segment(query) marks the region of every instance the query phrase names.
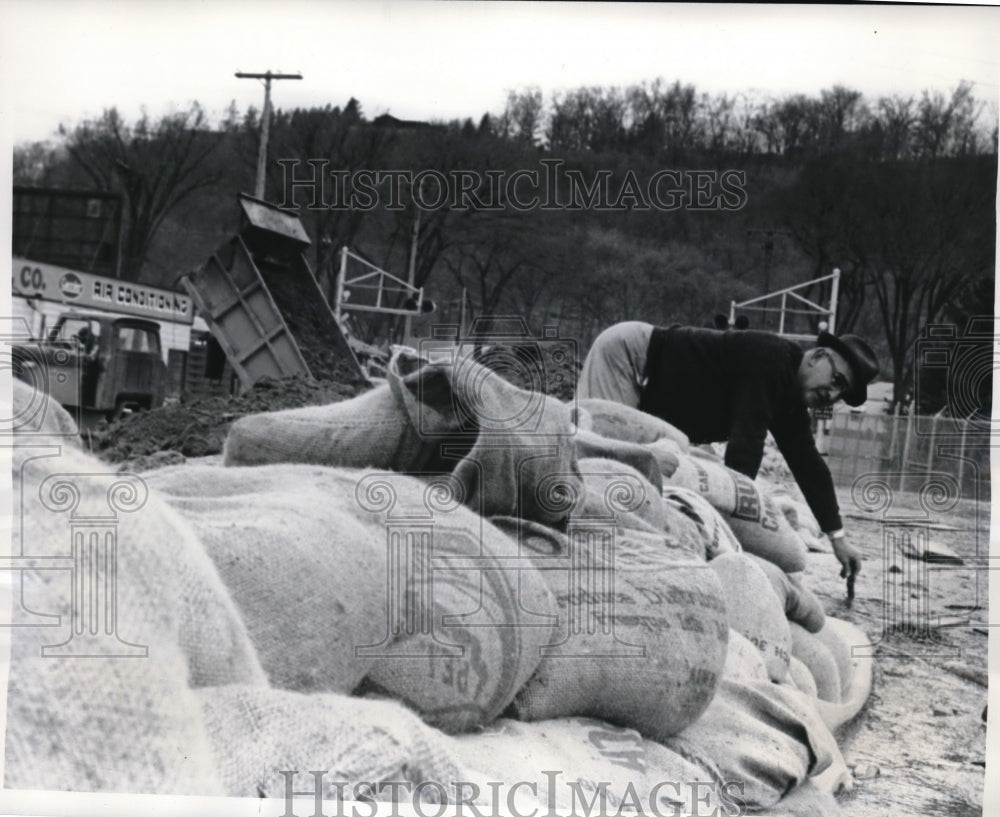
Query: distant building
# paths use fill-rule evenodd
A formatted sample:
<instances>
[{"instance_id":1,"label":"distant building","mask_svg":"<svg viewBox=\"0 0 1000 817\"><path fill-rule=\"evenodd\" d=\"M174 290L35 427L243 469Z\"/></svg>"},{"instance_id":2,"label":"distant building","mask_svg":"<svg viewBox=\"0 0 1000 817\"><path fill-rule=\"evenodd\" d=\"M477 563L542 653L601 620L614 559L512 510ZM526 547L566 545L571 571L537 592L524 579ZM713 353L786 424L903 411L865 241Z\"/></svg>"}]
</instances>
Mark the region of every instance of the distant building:
<instances>
[{"instance_id":1,"label":"distant building","mask_svg":"<svg viewBox=\"0 0 1000 817\"><path fill-rule=\"evenodd\" d=\"M83 272L118 278L122 222L122 198L119 194L102 191L13 186L12 249L14 255Z\"/></svg>"},{"instance_id":2,"label":"distant building","mask_svg":"<svg viewBox=\"0 0 1000 817\"><path fill-rule=\"evenodd\" d=\"M376 127L382 128L405 129L421 129L440 128L441 126L426 122L417 120L403 120L395 117L390 114L386 113L375 118L371 123Z\"/></svg>"}]
</instances>

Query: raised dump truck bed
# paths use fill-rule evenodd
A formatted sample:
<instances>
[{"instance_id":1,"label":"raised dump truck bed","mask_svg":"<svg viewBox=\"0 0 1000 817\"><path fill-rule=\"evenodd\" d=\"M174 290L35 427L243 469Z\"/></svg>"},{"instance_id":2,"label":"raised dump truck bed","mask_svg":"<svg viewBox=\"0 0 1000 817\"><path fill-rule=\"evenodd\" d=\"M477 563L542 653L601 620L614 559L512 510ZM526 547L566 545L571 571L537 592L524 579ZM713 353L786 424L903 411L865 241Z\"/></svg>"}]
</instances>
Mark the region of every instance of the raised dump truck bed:
<instances>
[{"instance_id":1,"label":"raised dump truck bed","mask_svg":"<svg viewBox=\"0 0 1000 817\"><path fill-rule=\"evenodd\" d=\"M241 194L242 223L240 233L220 247L199 270L181 279L245 388L263 377L310 376L318 380L355 381L365 376L302 252L311 243L298 217L273 205Z\"/></svg>"}]
</instances>

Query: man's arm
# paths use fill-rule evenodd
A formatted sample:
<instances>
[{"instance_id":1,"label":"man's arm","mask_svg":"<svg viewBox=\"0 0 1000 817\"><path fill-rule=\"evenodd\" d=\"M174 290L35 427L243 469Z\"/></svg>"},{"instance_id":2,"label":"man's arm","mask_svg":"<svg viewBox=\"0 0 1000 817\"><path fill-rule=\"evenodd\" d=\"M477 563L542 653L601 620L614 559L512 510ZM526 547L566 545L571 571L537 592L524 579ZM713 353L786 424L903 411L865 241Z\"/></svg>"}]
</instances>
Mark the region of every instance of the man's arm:
<instances>
[{"instance_id":1,"label":"man's arm","mask_svg":"<svg viewBox=\"0 0 1000 817\"><path fill-rule=\"evenodd\" d=\"M816 447L807 410L803 407L786 412L771 428L775 441L823 532L829 534L842 528L842 523L832 477L826 464Z\"/></svg>"},{"instance_id":2,"label":"man's arm","mask_svg":"<svg viewBox=\"0 0 1000 817\"><path fill-rule=\"evenodd\" d=\"M811 429L808 412L803 408L786 413L771 429L777 444L821 528L830 538L834 553L842 567L841 577L847 579L849 601L853 599L855 575L860 571L860 554L849 544L843 529L833 482L829 469L816 448Z\"/></svg>"}]
</instances>

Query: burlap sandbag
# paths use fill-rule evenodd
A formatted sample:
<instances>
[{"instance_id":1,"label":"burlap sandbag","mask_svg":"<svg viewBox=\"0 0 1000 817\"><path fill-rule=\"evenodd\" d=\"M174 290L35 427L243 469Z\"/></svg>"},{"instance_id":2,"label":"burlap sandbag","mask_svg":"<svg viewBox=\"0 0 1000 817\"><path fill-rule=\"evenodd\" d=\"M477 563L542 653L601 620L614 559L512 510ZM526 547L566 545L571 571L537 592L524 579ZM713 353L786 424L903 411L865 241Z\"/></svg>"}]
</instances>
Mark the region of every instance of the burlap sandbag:
<instances>
[{"instance_id":1,"label":"burlap sandbag","mask_svg":"<svg viewBox=\"0 0 1000 817\"><path fill-rule=\"evenodd\" d=\"M355 493L366 472L304 465L277 465L241 468L220 468L209 465L180 465L147 474L149 484L193 526L238 606L273 687L306 691L350 692L366 673L372 662L356 655L356 647L377 642L386 635L387 529L381 517L359 505Z\"/></svg>"},{"instance_id":2,"label":"burlap sandbag","mask_svg":"<svg viewBox=\"0 0 1000 817\"><path fill-rule=\"evenodd\" d=\"M787 676L791 646L791 636L783 605L773 590L770 582L763 570L748 553L722 554L709 562L709 566L719 576L727 606L729 626L747 638L758 649L771 681L780 682Z\"/></svg>"},{"instance_id":3,"label":"burlap sandbag","mask_svg":"<svg viewBox=\"0 0 1000 817\"><path fill-rule=\"evenodd\" d=\"M757 646L737 630L730 628L729 641L723 675L732 678L739 678L745 681L759 681L766 682L771 680L768 670L764 662L764 658Z\"/></svg>"},{"instance_id":4,"label":"burlap sandbag","mask_svg":"<svg viewBox=\"0 0 1000 817\"><path fill-rule=\"evenodd\" d=\"M40 388L16 378L12 378L12 410L10 414L7 428L18 435L22 439L37 435L58 438L59 443L80 448L79 430L75 421L68 411L53 400Z\"/></svg>"},{"instance_id":5,"label":"burlap sandbag","mask_svg":"<svg viewBox=\"0 0 1000 817\"><path fill-rule=\"evenodd\" d=\"M850 685L853 671L851 651L851 647L837 632L834 625L813 629L808 628L828 650L836 663L842 696L845 694Z\"/></svg>"},{"instance_id":6,"label":"burlap sandbag","mask_svg":"<svg viewBox=\"0 0 1000 817\"><path fill-rule=\"evenodd\" d=\"M664 499L664 508L666 521L664 529L670 540L678 543L682 549L701 560L707 561L715 556L714 550L715 546L710 535L699 523L697 519L678 504Z\"/></svg>"},{"instance_id":7,"label":"burlap sandbag","mask_svg":"<svg viewBox=\"0 0 1000 817\"><path fill-rule=\"evenodd\" d=\"M802 583L802 573L788 574L771 562L760 557L748 554L767 576L771 583L774 591L782 605L788 620L799 624L809 631L815 633L822 630L825 619L825 612L822 604L812 591Z\"/></svg>"},{"instance_id":8,"label":"burlap sandbag","mask_svg":"<svg viewBox=\"0 0 1000 817\"><path fill-rule=\"evenodd\" d=\"M796 572L805 569L806 546L791 528L784 516L773 504L754 481L707 456L681 456L677 470L665 482L687 488L703 495L725 518L744 550L772 561L787 572Z\"/></svg>"},{"instance_id":9,"label":"burlap sandbag","mask_svg":"<svg viewBox=\"0 0 1000 817\"><path fill-rule=\"evenodd\" d=\"M841 683L837 663L827 646L815 635L794 622L788 622L792 639L792 654L804 663L809 670L816 684L818 697L822 700L839 704L841 700Z\"/></svg>"},{"instance_id":10,"label":"burlap sandbag","mask_svg":"<svg viewBox=\"0 0 1000 817\"><path fill-rule=\"evenodd\" d=\"M844 813L837 801L831 793L817 787L813 780L807 780L786 796L772 809L768 809L768 817L841 817Z\"/></svg>"},{"instance_id":11,"label":"burlap sandbag","mask_svg":"<svg viewBox=\"0 0 1000 817\"><path fill-rule=\"evenodd\" d=\"M770 491L770 496L774 504L783 514L792 528L802 540L809 552L832 552L832 548L822 532L818 522L806 503L801 497L801 492L796 490L794 496L789 489L783 486L774 486Z\"/></svg>"},{"instance_id":12,"label":"burlap sandbag","mask_svg":"<svg viewBox=\"0 0 1000 817\"><path fill-rule=\"evenodd\" d=\"M16 574L14 624L9 630L11 646L7 694L5 786L12 788L207 795L224 793L191 687L237 683L260 686L267 682L233 602L190 528L135 476L113 474L104 464L72 447L60 447L59 438L33 436L22 441L31 445L13 449L13 481L17 514L12 549L26 567ZM86 548L72 558L73 531ZM44 569L30 569L31 560Z\"/></svg>"},{"instance_id":13,"label":"burlap sandbag","mask_svg":"<svg viewBox=\"0 0 1000 817\"><path fill-rule=\"evenodd\" d=\"M668 508L675 508L694 522L704 543L705 555L707 559L712 559L721 554L742 552L742 547L726 521L719 512L698 492L678 486L666 485L663 490L663 497Z\"/></svg>"},{"instance_id":14,"label":"burlap sandbag","mask_svg":"<svg viewBox=\"0 0 1000 817\"><path fill-rule=\"evenodd\" d=\"M872 688L874 649L868 636L856 625L834 617L827 617L823 630L818 635L828 647L837 664L841 681L841 693L839 702L818 701L817 706L824 721L831 730L836 730L856 717L867 701Z\"/></svg>"},{"instance_id":15,"label":"burlap sandbag","mask_svg":"<svg viewBox=\"0 0 1000 817\"><path fill-rule=\"evenodd\" d=\"M579 487L569 407L554 398L518 388L491 370L466 358L451 364L430 364L405 347L394 354L387 371L387 383L348 401L325 406L279 411L244 418L233 424L226 442L225 463L230 466L270 463L309 463L346 467L371 467L415 474L451 473L459 480L465 502L479 515L513 515L558 525L565 522L565 506L551 497Z\"/></svg>"},{"instance_id":16,"label":"burlap sandbag","mask_svg":"<svg viewBox=\"0 0 1000 817\"><path fill-rule=\"evenodd\" d=\"M640 472L646 480L653 484L658 490L662 489L662 470L656 455L649 447L635 443L604 437L591 431L576 429L573 435L573 448L577 460L596 458L614 460L624 464Z\"/></svg>"},{"instance_id":17,"label":"burlap sandbag","mask_svg":"<svg viewBox=\"0 0 1000 817\"><path fill-rule=\"evenodd\" d=\"M822 628L817 631L808 631L798 628L792 629L792 652L808 669L816 687L816 693L820 700L832 704L839 705L857 691L852 689L855 673L850 644L845 641L845 623L833 618L827 618ZM857 642L859 646L867 645L867 639L862 636ZM847 629L847 633L853 634L855 630Z\"/></svg>"},{"instance_id":18,"label":"burlap sandbag","mask_svg":"<svg viewBox=\"0 0 1000 817\"><path fill-rule=\"evenodd\" d=\"M619 521L623 527L635 527L656 533L666 528L666 513L660 492L637 470L615 460L595 458L585 458L578 461L579 469L584 482L585 494L583 508L576 511L591 517L609 517Z\"/></svg>"},{"instance_id":19,"label":"burlap sandbag","mask_svg":"<svg viewBox=\"0 0 1000 817\"><path fill-rule=\"evenodd\" d=\"M788 679L796 688L812 698L818 698L818 691L815 680L808 668L800 659L793 655L790 659L789 668L789 675Z\"/></svg>"},{"instance_id":20,"label":"burlap sandbag","mask_svg":"<svg viewBox=\"0 0 1000 817\"><path fill-rule=\"evenodd\" d=\"M650 443L663 438L670 439L677 443L682 451L686 451L689 446L688 436L669 423L645 412L613 401L596 398L577 400L580 427L606 437L637 443Z\"/></svg>"},{"instance_id":21,"label":"burlap sandbag","mask_svg":"<svg viewBox=\"0 0 1000 817\"><path fill-rule=\"evenodd\" d=\"M821 719L812 700L789 685L748 679L745 665L728 663L713 700L700 718L678 735L667 740L666 745L692 762L709 770L718 783L739 787L745 809L771 809L788 793L814 775L821 773L839 760L840 755L835 738Z\"/></svg>"},{"instance_id":22,"label":"burlap sandbag","mask_svg":"<svg viewBox=\"0 0 1000 817\"><path fill-rule=\"evenodd\" d=\"M661 740L696 720L710 700L725 657L729 629L719 581L713 571L678 547L673 551L668 537L629 531L614 535L606 529L574 528L572 539L535 527L521 530L521 545L535 554L535 561L555 595L561 613L553 649L548 649L533 677L518 694L514 706L520 720L537 720L574 715L595 717L636 730L654 740Z\"/></svg>"},{"instance_id":23,"label":"burlap sandbag","mask_svg":"<svg viewBox=\"0 0 1000 817\"><path fill-rule=\"evenodd\" d=\"M655 534L666 534L670 549L686 551L690 556L703 560L707 558L707 544L703 532L695 521L676 507L662 500L660 490L651 484L637 471L617 461L593 459L583 459L579 463L584 483L584 493L574 505L570 524L592 526L604 521L623 531L632 530Z\"/></svg>"},{"instance_id":24,"label":"burlap sandbag","mask_svg":"<svg viewBox=\"0 0 1000 817\"><path fill-rule=\"evenodd\" d=\"M655 457L661 476L670 477L676 470L679 464L679 459L684 450L676 440L665 437L642 445Z\"/></svg>"},{"instance_id":25,"label":"burlap sandbag","mask_svg":"<svg viewBox=\"0 0 1000 817\"><path fill-rule=\"evenodd\" d=\"M483 801L479 813L547 814L616 814L635 813L651 815L740 813L739 788L718 786L708 772L660 744L644 739L638 732L589 718L571 717L528 723L503 719L483 732L454 739L463 764L496 784L497 797Z\"/></svg>"},{"instance_id":26,"label":"burlap sandbag","mask_svg":"<svg viewBox=\"0 0 1000 817\"><path fill-rule=\"evenodd\" d=\"M225 441L224 459L225 465L256 465L280 463L307 463L333 466L406 470L420 467L421 461L427 454L412 426L408 422L402 405L388 385L383 384L348 400L321 406L310 406L245 416L233 423Z\"/></svg>"},{"instance_id":27,"label":"burlap sandbag","mask_svg":"<svg viewBox=\"0 0 1000 817\"><path fill-rule=\"evenodd\" d=\"M773 486L769 494L776 507L784 514L793 528L807 531L818 538L822 533L818 521L797 491L795 496L786 488L782 486Z\"/></svg>"},{"instance_id":28,"label":"burlap sandbag","mask_svg":"<svg viewBox=\"0 0 1000 817\"><path fill-rule=\"evenodd\" d=\"M406 410L410 424L433 455L427 470L448 471L458 480L466 504L481 516L515 516L557 526L564 525L568 514L566 495L579 493L581 482L576 466L576 452L570 406L543 394L518 388L493 371L469 359L461 359L453 365L429 364L402 348L391 358L387 374L389 384Z\"/></svg>"},{"instance_id":29,"label":"burlap sandbag","mask_svg":"<svg viewBox=\"0 0 1000 817\"><path fill-rule=\"evenodd\" d=\"M415 709L426 721L450 733L464 732L493 721L508 705L541 661L542 648L552 641L556 610L555 598L529 559L520 557L518 543L461 504L454 478L430 485L402 474L371 475L361 488L369 492L380 486L391 486L396 505L383 524L391 527L394 515L415 520L400 535L419 537L411 546L400 544L400 553L393 552L390 563L395 569L389 584L407 591L393 602L407 626L383 647L363 651L372 661L361 690L391 695Z\"/></svg>"},{"instance_id":30,"label":"burlap sandbag","mask_svg":"<svg viewBox=\"0 0 1000 817\"><path fill-rule=\"evenodd\" d=\"M197 696L226 793L230 796L285 799L288 791L310 793L295 797L294 813L313 814L317 781L327 800L389 799L395 790L399 802L411 805L414 785L427 781L449 786L452 781L465 779L447 738L397 702L361 699L330 693L303 694L290 691L236 685L200 690Z\"/></svg>"}]
</instances>

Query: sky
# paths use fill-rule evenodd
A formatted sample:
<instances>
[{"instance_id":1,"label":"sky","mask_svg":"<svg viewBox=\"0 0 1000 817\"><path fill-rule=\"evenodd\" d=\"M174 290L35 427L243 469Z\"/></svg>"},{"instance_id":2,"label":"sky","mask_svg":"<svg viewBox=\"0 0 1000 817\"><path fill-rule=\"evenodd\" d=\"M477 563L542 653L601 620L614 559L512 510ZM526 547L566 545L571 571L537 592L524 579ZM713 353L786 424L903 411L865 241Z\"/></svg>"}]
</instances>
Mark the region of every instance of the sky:
<instances>
[{"instance_id":1,"label":"sky","mask_svg":"<svg viewBox=\"0 0 1000 817\"><path fill-rule=\"evenodd\" d=\"M235 78L234 72L302 72L304 80L274 82L274 105L283 108L343 103L356 96L368 118L387 112L406 119L478 118L502 110L508 91L537 85L546 96L583 85L624 86L660 77L694 84L699 91L781 96L795 92L813 94L839 83L862 91L870 100L884 94L919 95L925 89L949 92L963 79L973 82L975 97L987 103L985 115L995 117L1000 85L1000 7L711 5L419 2L344 2L232 0L0 0L0 122L11 142L51 139L60 123L71 125L115 105L129 119L138 115L143 105L155 116L197 100L212 114L220 115L233 100L241 110L263 104L262 82Z\"/></svg>"}]
</instances>

